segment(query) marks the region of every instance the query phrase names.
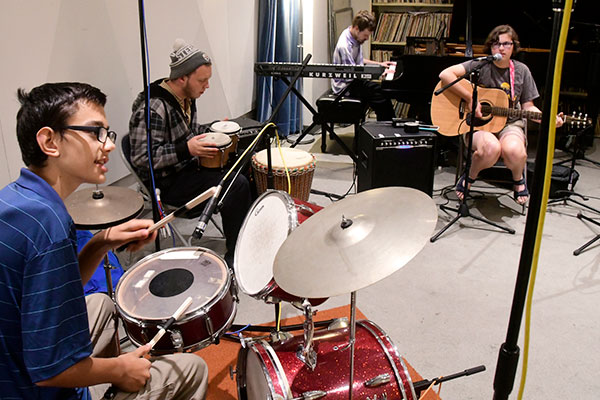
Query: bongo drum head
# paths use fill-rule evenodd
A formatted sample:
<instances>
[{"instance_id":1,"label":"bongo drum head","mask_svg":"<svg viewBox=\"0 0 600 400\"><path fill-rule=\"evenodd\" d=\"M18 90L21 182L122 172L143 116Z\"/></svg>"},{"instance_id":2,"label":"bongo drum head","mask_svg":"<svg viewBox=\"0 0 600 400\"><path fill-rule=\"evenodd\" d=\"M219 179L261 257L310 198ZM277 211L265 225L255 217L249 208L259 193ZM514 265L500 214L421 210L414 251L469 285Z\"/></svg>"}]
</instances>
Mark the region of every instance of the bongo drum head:
<instances>
[{"instance_id":1,"label":"bongo drum head","mask_svg":"<svg viewBox=\"0 0 600 400\"><path fill-rule=\"evenodd\" d=\"M308 165L313 162L313 156L309 153L300 149L290 148L280 148L281 152L283 155L283 159L278 149L272 149L271 153L272 157L272 167L281 169L284 168L284 161L288 169L297 168ZM259 151L255 156L257 162L263 165L267 166L267 149Z\"/></svg>"},{"instance_id":2,"label":"bongo drum head","mask_svg":"<svg viewBox=\"0 0 600 400\"><path fill-rule=\"evenodd\" d=\"M233 121L219 121L214 123L210 126L210 130L214 132L221 132L227 134L232 134L237 132L241 130L241 129L240 125Z\"/></svg>"},{"instance_id":3,"label":"bongo drum head","mask_svg":"<svg viewBox=\"0 0 600 400\"><path fill-rule=\"evenodd\" d=\"M227 134L219 132L208 132L204 138L200 139L199 140L203 142L209 142L216 143L218 148L221 148L226 147L230 145L232 141L230 137Z\"/></svg>"}]
</instances>

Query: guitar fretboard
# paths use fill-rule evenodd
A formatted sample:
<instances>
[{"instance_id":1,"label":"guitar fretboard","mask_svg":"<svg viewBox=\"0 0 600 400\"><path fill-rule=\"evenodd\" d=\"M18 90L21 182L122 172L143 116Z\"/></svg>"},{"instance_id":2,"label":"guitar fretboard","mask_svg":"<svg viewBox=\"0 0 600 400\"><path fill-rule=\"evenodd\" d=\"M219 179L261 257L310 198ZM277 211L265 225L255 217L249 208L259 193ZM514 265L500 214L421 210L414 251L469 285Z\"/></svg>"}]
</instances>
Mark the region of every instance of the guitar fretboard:
<instances>
[{"instance_id":1,"label":"guitar fretboard","mask_svg":"<svg viewBox=\"0 0 600 400\"><path fill-rule=\"evenodd\" d=\"M497 116L502 116L514 118L523 118L535 120L541 120L542 116L541 112L523 110L485 105L482 105L482 112L486 114L491 114Z\"/></svg>"}]
</instances>

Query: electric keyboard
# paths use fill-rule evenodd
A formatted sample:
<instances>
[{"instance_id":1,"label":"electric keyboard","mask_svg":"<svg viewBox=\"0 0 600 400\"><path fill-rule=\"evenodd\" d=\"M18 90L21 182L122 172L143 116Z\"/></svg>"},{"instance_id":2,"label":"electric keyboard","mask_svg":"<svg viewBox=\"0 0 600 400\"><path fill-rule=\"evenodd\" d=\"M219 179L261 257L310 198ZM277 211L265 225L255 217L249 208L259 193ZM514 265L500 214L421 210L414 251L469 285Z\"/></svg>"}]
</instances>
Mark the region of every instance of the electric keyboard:
<instances>
[{"instance_id":1,"label":"electric keyboard","mask_svg":"<svg viewBox=\"0 0 600 400\"><path fill-rule=\"evenodd\" d=\"M373 64L363 65L349 65L327 64L307 64L300 77L315 78L357 79L371 80L379 79L385 70L385 67ZM292 76L296 74L302 65L301 63L263 62L256 62L254 68L255 74L266 76Z\"/></svg>"}]
</instances>

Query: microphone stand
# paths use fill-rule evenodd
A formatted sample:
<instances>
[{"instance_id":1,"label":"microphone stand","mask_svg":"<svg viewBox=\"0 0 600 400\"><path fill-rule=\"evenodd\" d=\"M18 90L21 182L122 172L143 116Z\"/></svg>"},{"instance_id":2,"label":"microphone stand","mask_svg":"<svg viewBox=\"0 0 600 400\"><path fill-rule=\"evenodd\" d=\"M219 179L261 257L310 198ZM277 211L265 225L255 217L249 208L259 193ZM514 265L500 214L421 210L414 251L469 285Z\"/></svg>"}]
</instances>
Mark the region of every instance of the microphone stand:
<instances>
[{"instance_id":1,"label":"microphone stand","mask_svg":"<svg viewBox=\"0 0 600 400\"><path fill-rule=\"evenodd\" d=\"M535 167L528 213L523 238L522 247L505 342L500 346L493 385L494 391L493 400L508 400L513 387L518 365L520 351L518 343L521 322L526 301L532 265L535 255L535 243L540 223L544 188L545 168L548 157L547 152L549 144L548 135L540 134L538 140ZM558 50L561 21L564 8L564 2L559 0L552 0L553 20L550 52L545 85L547 93L544 97L543 106L543 115L539 133L548 132L550 127L550 118L556 118L549 114L552 103L551 89L552 89Z\"/></svg>"},{"instance_id":2,"label":"microphone stand","mask_svg":"<svg viewBox=\"0 0 600 400\"><path fill-rule=\"evenodd\" d=\"M475 111L478 101L478 92L477 87L479 76L479 71L486 63L482 61L481 65L475 67L474 70L459 77L452 82L442 87L433 93L436 96L466 77L470 75L470 80L473 86L473 90L471 107L471 111L467 119L470 126L467 138L467 153L465 163L465 174L463 198L460 201L459 207L455 209L441 204L440 208L445 211L452 211L458 213L455 217L437 233L430 238L430 242L434 242L451 226L463 217L471 217L477 220L498 228L510 234L514 234L515 230L511 228L503 226L479 216L470 213L467 203L467 199L469 192L469 183L468 181L472 158L472 149L473 135L476 122ZM461 137L459 140L463 140Z\"/></svg>"},{"instance_id":3,"label":"microphone stand","mask_svg":"<svg viewBox=\"0 0 600 400\"><path fill-rule=\"evenodd\" d=\"M141 58L142 60L142 70L144 89L144 99L145 103L144 112L144 120L146 124L147 143L151 143L151 130L149 122L148 124L149 107L149 91L147 65L147 61L145 49L146 48L145 31L144 6L143 0L138 0L139 27L140 31ZM152 185L150 185L150 193L149 194L151 199L153 220L155 223L159 221L160 217L158 201L156 194L153 189ZM160 251L160 235L157 235L155 242L155 251ZM153 166L152 155L151 151L148 151L148 156L149 166ZM149 172L153 173L152 167Z\"/></svg>"},{"instance_id":4,"label":"microphone stand","mask_svg":"<svg viewBox=\"0 0 600 400\"><path fill-rule=\"evenodd\" d=\"M308 54L303 61L302 65L294 76L270 117L263 126L266 126L272 123L274 117L281 107L285 99L291 91L293 86L313 55ZM272 158L270 142L270 134L268 130L265 137L265 141L267 153L267 189L274 189L274 179L272 167ZM207 204L204 209L202 215L208 215L208 219L214 214L216 207L216 199L219 195L228 175L227 173L217 186L217 191L211 200ZM194 238L200 239L203 235L206 224L200 221L193 233ZM219 200L222 205L223 199L228 192L235 179L248 161L249 157L242 161L242 163L235 176L231 181L223 196ZM249 150L247 154L251 154L258 142L256 141ZM270 127L269 130L275 129Z\"/></svg>"}]
</instances>

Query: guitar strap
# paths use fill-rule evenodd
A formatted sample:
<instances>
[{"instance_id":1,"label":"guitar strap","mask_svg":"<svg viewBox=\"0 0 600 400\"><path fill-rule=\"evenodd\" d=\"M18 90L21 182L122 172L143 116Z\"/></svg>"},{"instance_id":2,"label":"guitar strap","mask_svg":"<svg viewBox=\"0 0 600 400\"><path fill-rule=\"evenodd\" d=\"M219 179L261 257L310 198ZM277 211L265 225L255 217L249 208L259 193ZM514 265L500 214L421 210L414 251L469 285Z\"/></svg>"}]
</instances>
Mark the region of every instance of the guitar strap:
<instances>
[{"instance_id":1,"label":"guitar strap","mask_svg":"<svg viewBox=\"0 0 600 400\"><path fill-rule=\"evenodd\" d=\"M511 99L514 107L514 103L516 99L514 88L515 73L515 69L513 60L509 60L510 83L511 93Z\"/></svg>"}]
</instances>

